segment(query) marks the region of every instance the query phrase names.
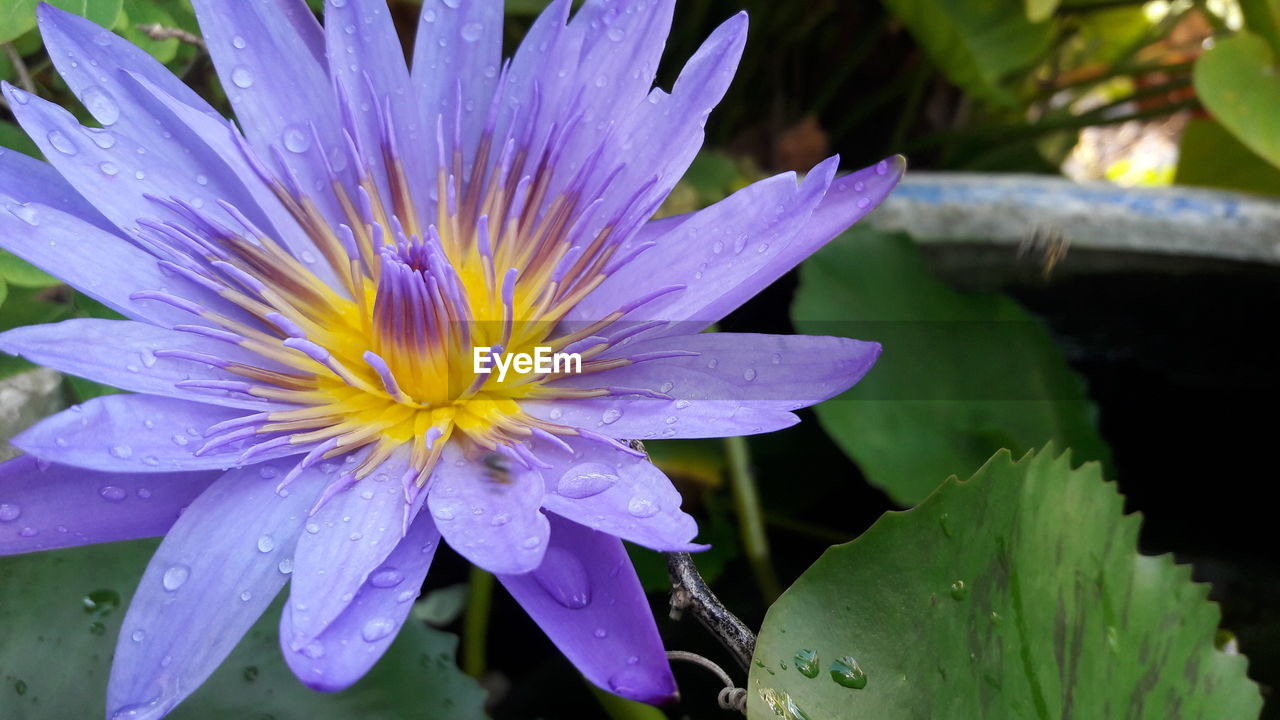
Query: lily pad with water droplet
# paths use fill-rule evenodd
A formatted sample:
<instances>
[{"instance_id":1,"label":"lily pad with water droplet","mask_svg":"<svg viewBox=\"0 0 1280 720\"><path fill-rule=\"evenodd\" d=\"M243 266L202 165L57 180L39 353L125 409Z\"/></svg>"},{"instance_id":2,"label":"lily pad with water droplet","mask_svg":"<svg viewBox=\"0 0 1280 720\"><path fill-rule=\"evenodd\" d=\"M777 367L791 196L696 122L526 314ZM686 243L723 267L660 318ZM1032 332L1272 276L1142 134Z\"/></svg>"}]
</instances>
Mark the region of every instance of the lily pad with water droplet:
<instances>
[{"instance_id":1,"label":"lily pad with water droplet","mask_svg":"<svg viewBox=\"0 0 1280 720\"><path fill-rule=\"evenodd\" d=\"M155 541L136 541L0 558L0 619L4 640L0 644L0 667L6 673L20 670L25 692L0 692L0 719L103 718L110 662L127 604L156 545ZM258 622L208 681L169 716L175 720L230 718L358 717L382 720L481 720L484 692L474 680L464 675L453 660L457 637L412 621L404 626L384 657L362 681L340 694L313 692L298 682L281 658L278 639L279 601ZM372 636L385 631L376 622L364 630Z\"/></svg>"},{"instance_id":2,"label":"lily pad with water droplet","mask_svg":"<svg viewBox=\"0 0 1280 720\"><path fill-rule=\"evenodd\" d=\"M1093 462L1073 471L1067 457L1049 449L1016 461L1001 451L967 482L950 481L913 510L887 514L857 540L829 549L768 611L758 642L748 684L748 720L776 720L783 696L814 719L984 718L990 720L1085 718L1172 718L1212 720L1257 718L1262 707L1258 687L1246 677L1246 659L1214 646L1219 608L1206 600L1208 586L1191 582L1189 567L1176 565L1169 556L1149 557L1137 553L1138 517L1122 515L1123 500ZM800 661L797 647L823 660L823 672L814 680L798 672L766 673L782 659ZM940 525L946 516L950 535Z\"/></svg>"}]
</instances>

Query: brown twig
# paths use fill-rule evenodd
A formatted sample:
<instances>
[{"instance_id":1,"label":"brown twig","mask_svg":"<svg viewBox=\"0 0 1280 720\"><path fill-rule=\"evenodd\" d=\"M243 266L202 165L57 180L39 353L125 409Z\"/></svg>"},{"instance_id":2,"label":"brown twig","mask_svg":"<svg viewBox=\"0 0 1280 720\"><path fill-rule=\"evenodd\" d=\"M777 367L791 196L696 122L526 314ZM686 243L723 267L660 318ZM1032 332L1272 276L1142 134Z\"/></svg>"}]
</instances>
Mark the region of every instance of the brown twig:
<instances>
[{"instance_id":1,"label":"brown twig","mask_svg":"<svg viewBox=\"0 0 1280 720\"><path fill-rule=\"evenodd\" d=\"M161 41L169 39L176 39L181 42L195 46L202 50L206 49L206 44L202 38L192 33L179 28L165 26L158 23L153 24L141 24L134 26L152 40Z\"/></svg>"}]
</instances>

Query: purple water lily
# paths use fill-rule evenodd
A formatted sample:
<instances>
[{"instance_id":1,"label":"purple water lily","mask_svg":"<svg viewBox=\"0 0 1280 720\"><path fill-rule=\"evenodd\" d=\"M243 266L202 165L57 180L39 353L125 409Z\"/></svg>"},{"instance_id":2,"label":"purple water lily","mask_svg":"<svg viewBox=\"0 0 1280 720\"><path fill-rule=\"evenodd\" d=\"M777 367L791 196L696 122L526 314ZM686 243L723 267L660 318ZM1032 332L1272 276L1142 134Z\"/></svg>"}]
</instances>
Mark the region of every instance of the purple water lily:
<instances>
[{"instance_id":1,"label":"purple water lily","mask_svg":"<svg viewBox=\"0 0 1280 720\"><path fill-rule=\"evenodd\" d=\"M133 392L100 397L46 419L12 441L27 454L0 466L0 554L163 535L124 620L108 689L109 718L160 718L205 680L288 582L280 633L281 649L300 680L322 691L345 688L368 671L404 623L440 540L497 577L570 660L594 683L624 697L660 703L676 690L655 623L621 540L662 551L693 550L696 527L668 479L623 439L718 437L773 431L798 421L792 412L848 389L872 366L879 346L841 338L701 333L874 207L902 175L899 158L838 179L833 157L799 180L791 173L763 180L696 214L650 221L702 144L704 122L731 80L746 37L745 14L725 21L688 61L670 93L651 86L672 17L673 0L590 0L570 19L570 0L552 1L509 62L501 59L501 0L426 0L409 69L382 0L329 0L323 28L300 0L194 1L204 37L240 123L238 129L148 55L93 23L42 4L39 26L57 69L101 127L84 127L61 108L8 85L3 90L18 121L49 158L48 164L0 150L0 245L129 319L78 319L5 332L0 348L47 366ZM540 348L578 356L581 366L476 372L476 347L487 361Z\"/></svg>"}]
</instances>

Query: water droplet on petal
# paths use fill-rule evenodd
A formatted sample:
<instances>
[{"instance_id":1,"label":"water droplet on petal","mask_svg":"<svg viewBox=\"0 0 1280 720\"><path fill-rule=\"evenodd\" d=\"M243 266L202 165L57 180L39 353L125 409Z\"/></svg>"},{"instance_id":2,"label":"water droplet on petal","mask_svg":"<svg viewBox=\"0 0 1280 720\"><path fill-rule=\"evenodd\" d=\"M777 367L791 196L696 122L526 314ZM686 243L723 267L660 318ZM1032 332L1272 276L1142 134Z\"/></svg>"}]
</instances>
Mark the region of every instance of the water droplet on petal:
<instances>
[{"instance_id":1,"label":"water droplet on petal","mask_svg":"<svg viewBox=\"0 0 1280 720\"><path fill-rule=\"evenodd\" d=\"M604 628L598 628L594 630L593 634L596 638L601 639L605 639L608 635L608 631Z\"/></svg>"},{"instance_id":2,"label":"water droplet on petal","mask_svg":"<svg viewBox=\"0 0 1280 720\"><path fill-rule=\"evenodd\" d=\"M601 420L603 424L611 424L617 421L622 416L622 412L615 408L610 408L602 413Z\"/></svg>"},{"instance_id":3,"label":"water droplet on petal","mask_svg":"<svg viewBox=\"0 0 1280 720\"><path fill-rule=\"evenodd\" d=\"M293 557L287 557L278 562L278 571L282 574L287 575L292 573L293 569Z\"/></svg>"},{"instance_id":4,"label":"water droplet on petal","mask_svg":"<svg viewBox=\"0 0 1280 720\"><path fill-rule=\"evenodd\" d=\"M390 635L395 629L395 625L391 620L383 618L375 618L365 623L361 630L361 637L367 642L376 642Z\"/></svg>"},{"instance_id":5,"label":"water droplet on petal","mask_svg":"<svg viewBox=\"0 0 1280 720\"><path fill-rule=\"evenodd\" d=\"M252 593L247 590L240 593L240 598L242 602L248 602L252 597Z\"/></svg>"},{"instance_id":6,"label":"water droplet on petal","mask_svg":"<svg viewBox=\"0 0 1280 720\"><path fill-rule=\"evenodd\" d=\"M109 126L115 123L119 118L120 112L119 107L111 95L100 86L90 86L84 90L81 96L81 101L89 112L104 126Z\"/></svg>"},{"instance_id":7,"label":"water droplet on petal","mask_svg":"<svg viewBox=\"0 0 1280 720\"><path fill-rule=\"evenodd\" d=\"M562 496L574 499L581 499L594 496L612 487L619 479L609 466L599 463L584 463L572 467L561 476L556 487L556 493Z\"/></svg>"},{"instance_id":8,"label":"water droplet on petal","mask_svg":"<svg viewBox=\"0 0 1280 720\"><path fill-rule=\"evenodd\" d=\"M130 636L133 642L138 643L144 639L146 635L145 631L140 629L132 632Z\"/></svg>"},{"instance_id":9,"label":"water droplet on petal","mask_svg":"<svg viewBox=\"0 0 1280 720\"><path fill-rule=\"evenodd\" d=\"M651 499L643 496L635 496L629 502L627 508L628 512L633 516L642 519L651 517L657 514L660 510L659 505Z\"/></svg>"},{"instance_id":10,"label":"water droplet on petal","mask_svg":"<svg viewBox=\"0 0 1280 720\"><path fill-rule=\"evenodd\" d=\"M117 486L105 486L99 489L100 496L106 500L113 502L118 502L124 500L127 496L127 491Z\"/></svg>"},{"instance_id":11,"label":"water droplet on petal","mask_svg":"<svg viewBox=\"0 0 1280 720\"><path fill-rule=\"evenodd\" d=\"M238 66L232 70L231 77L232 83L237 87L244 89L251 87L253 84L253 78L249 69L243 66Z\"/></svg>"},{"instance_id":12,"label":"water droplet on petal","mask_svg":"<svg viewBox=\"0 0 1280 720\"><path fill-rule=\"evenodd\" d=\"M319 641L314 641L303 647L300 652L305 656L312 659L319 659L325 655L325 649Z\"/></svg>"},{"instance_id":13,"label":"water droplet on petal","mask_svg":"<svg viewBox=\"0 0 1280 720\"><path fill-rule=\"evenodd\" d=\"M483 27L481 24L472 22L463 26L460 32L462 38L468 42L474 42L480 38L483 32Z\"/></svg>"},{"instance_id":14,"label":"water droplet on petal","mask_svg":"<svg viewBox=\"0 0 1280 720\"><path fill-rule=\"evenodd\" d=\"M534 572L534 578L547 593L562 606L569 609L582 609L591 603L591 588L588 573L582 561L575 555L561 547L554 546L548 548L543 562Z\"/></svg>"},{"instance_id":15,"label":"water droplet on petal","mask_svg":"<svg viewBox=\"0 0 1280 720\"><path fill-rule=\"evenodd\" d=\"M25 203L14 203L7 206L8 211L13 215L29 225L34 226L38 225L40 220L39 211L32 205Z\"/></svg>"},{"instance_id":16,"label":"water droplet on petal","mask_svg":"<svg viewBox=\"0 0 1280 720\"><path fill-rule=\"evenodd\" d=\"M56 150L65 155L75 155L78 151L77 146L59 130L53 130L48 133L47 137L49 142Z\"/></svg>"},{"instance_id":17,"label":"water droplet on petal","mask_svg":"<svg viewBox=\"0 0 1280 720\"><path fill-rule=\"evenodd\" d=\"M286 148L290 151L296 153L304 153L311 147L311 136L306 130L297 125L291 125L284 130L283 135L283 141Z\"/></svg>"},{"instance_id":18,"label":"water droplet on petal","mask_svg":"<svg viewBox=\"0 0 1280 720\"><path fill-rule=\"evenodd\" d=\"M400 584L404 579L403 574L393 568L383 568L373 573L369 578L369 582L373 587L384 588L391 588Z\"/></svg>"},{"instance_id":19,"label":"water droplet on petal","mask_svg":"<svg viewBox=\"0 0 1280 720\"><path fill-rule=\"evenodd\" d=\"M743 374L744 380L748 381L753 381L757 376L757 371L753 368L747 368Z\"/></svg>"},{"instance_id":20,"label":"water droplet on petal","mask_svg":"<svg viewBox=\"0 0 1280 720\"><path fill-rule=\"evenodd\" d=\"M235 35L232 40L232 44L235 48L240 49L244 49L246 46L246 42L244 38L239 35Z\"/></svg>"},{"instance_id":21,"label":"water droplet on petal","mask_svg":"<svg viewBox=\"0 0 1280 720\"><path fill-rule=\"evenodd\" d=\"M98 165L100 171L105 175L110 176L114 176L118 174L119 170L117 166L109 162L103 162Z\"/></svg>"},{"instance_id":22,"label":"water droplet on petal","mask_svg":"<svg viewBox=\"0 0 1280 720\"><path fill-rule=\"evenodd\" d=\"M127 445L118 445L110 448L110 454L114 457L120 459L127 459L132 456L132 448Z\"/></svg>"},{"instance_id":23,"label":"water droplet on petal","mask_svg":"<svg viewBox=\"0 0 1280 720\"><path fill-rule=\"evenodd\" d=\"M22 513L21 507L16 504L4 503L0 505L0 522L11 522L19 518Z\"/></svg>"},{"instance_id":24,"label":"water droplet on petal","mask_svg":"<svg viewBox=\"0 0 1280 720\"><path fill-rule=\"evenodd\" d=\"M262 535L257 541L257 547L260 552L266 553L271 551L275 548L274 540L271 535Z\"/></svg>"},{"instance_id":25,"label":"water droplet on petal","mask_svg":"<svg viewBox=\"0 0 1280 720\"><path fill-rule=\"evenodd\" d=\"M172 592L180 588L187 580L190 574L190 570L187 566L180 564L175 564L166 569L162 576L162 585L165 590Z\"/></svg>"}]
</instances>

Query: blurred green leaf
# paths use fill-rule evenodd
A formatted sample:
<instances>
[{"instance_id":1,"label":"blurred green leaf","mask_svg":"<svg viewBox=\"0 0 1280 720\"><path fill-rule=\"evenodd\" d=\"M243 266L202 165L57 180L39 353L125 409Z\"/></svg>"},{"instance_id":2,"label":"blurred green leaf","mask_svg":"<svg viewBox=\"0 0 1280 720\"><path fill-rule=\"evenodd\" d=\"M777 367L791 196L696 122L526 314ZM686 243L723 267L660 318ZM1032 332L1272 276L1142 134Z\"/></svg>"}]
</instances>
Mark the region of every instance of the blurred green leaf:
<instances>
[{"instance_id":1,"label":"blurred green leaf","mask_svg":"<svg viewBox=\"0 0 1280 720\"><path fill-rule=\"evenodd\" d=\"M983 99L1005 105L1013 105L1016 97L1001 83L1013 72L1027 68L1048 51L1053 32L1052 22L1030 22L1023 0L885 0L885 5L904 23L921 46L952 83Z\"/></svg>"},{"instance_id":2,"label":"blurred green leaf","mask_svg":"<svg viewBox=\"0 0 1280 720\"><path fill-rule=\"evenodd\" d=\"M0 120L0 154L4 154L2 149L6 148L20 152L36 158L43 158L37 146L18 125L6 120Z\"/></svg>"},{"instance_id":3,"label":"blurred green leaf","mask_svg":"<svg viewBox=\"0 0 1280 720\"><path fill-rule=\"evenodd\" d=\"M1280 115L1280 77L1276 73L1276 58L1264 38L1247 33L1240 33L1231 37L1218 39L1215 45L1200 58L1194 69L1195 88L1201 101L1217 120L1246 146L1273 165L1280 166L1280 125L1275 121Z\"/></svg>"},{"instance_id":4,"label":"blurred green leaf","mask_svg":"<svg viewBox=\"0 0 1280 720\"><path fill-rule=\"evenodd\" d=\"M1224 654L1213 643L1220 616L1217 605L1207 601L1208 585L1190 583L1190 567L1175 565L1171 556L1149 557L1137 553L1139 516L1123 516L1123 500L1094 463L1072 471L1066 456L1054 457L1052 448L1014 460L1007 451L997 454L967 482L949 481L914 510L884 515L858 540L831 548L769 609L759 636L749 680L749 720L796 718L985 718L989 720L1036 718L1175 718L1208 720L1257 718L1262 705L1258 687L1246 677L1246 658ZM789 703L806 714L783 714Z\"/></svg>"},{"instance_id":5,"label":"blurred green leaf","mask_svg":"<svg viewBox=\"0 0 1280 720\"><path fill-rule=\"evenodd\" d=\"M155 547L155 541L135 541L0 559L0 586L13 591L0 595L0 626L5 628L5 640L0 646L0 669L6 686L0 692L0 717L10 720L102 717L108 673L117 633L137 580ZM460 672L453 659L457 638L411 620L369 675L347 691L331 694L312 692L295 679L281 657L277 636L280 601L276 602L208 681L172 713L174 720L214 718L270 718L288 720L330 717L373 719L466 720L483 718L484 693L474 681Z\"/></svg>"},{"instance_id":6,"label":"blurred green leaf","mask_svg":"<svg viewBox=\"0 0 1280 720\"><path fill-rule=\"evenodd\" d=\"M70 314L71 308L66 304L52 301L43 297L47 290L14 286L7 288L7 296L0 310L0 331L21 326L62 320ZM30 362L18 357L0 353L0 379L34 367Z\"/></svg>"},{"instance_id":7,"label":"blurred green leaf","mask_svg":"<svg viewBox=\"0 0 1280 720\"><path fill-rule=\"evenodd\" d=\"M7 42L27 32L36 26L35 10L40 0L0 0L0 42ZM46 0L52 5L88 18L105 27L113 27L122 5L122 0Z\"/></svg>"},{"instance_id":8,"label":"blurred green leaf","mask_svg":"<svg viewBox=\"0 0 1280 720\"><path fill-rule=\"evenodd\" d=\"M958 293L930 275L919 252L906 236L856 227L804 263L792 315L799 332L822 335L839 335L881 342L884 354L866 378L844 395L817 406L816 413L824 429L861 468L869 481L906 506L919 502L948 476L975 467L1003 447L1020 453L1050 441L1075 448L1080 460L1107 460L1110 454L1097 432L1082 380L1071 370L1044 325L1003 294Z\"/></svg>"},{"instance_id":9,"label":"blurred green leaf","mask_svg":"<svg viewBox=\"0 0 1280 720\"><path fill-rule=\"evenodd\" d=\"M1027 19L1032 23L1038 23L1047 20L1052 17L1057 8L1061 0L1024 0L1024 8Z\"/></svg>"},{"instance_id":10,"label":"blurred green leaf","mask_svg":"<svg viewBox=\"0 0 1280 720\"><path fill-rule=\"evenodd\" d=\"M51 287L61 283L58 279L33 266L20 258L7 251L0 250L0 278L15 286L35 288Z\"/></svg>"},{"instance_id":11,"label":"blurred green leaf","mask_svg":"<svg viewBox=\"0 0 1280 720\"><path fill-rule=\"evenodd\" d=\"M139 29L139 26L158 25L171 28L178 26L176 19L168 10L168 6L180 4L175 0L124 0L123 8L114 28L130 42L145 50L162 63L168 63L175 58L181 43L175 38L160 40L153 39L146 33Z\"/></svg>"},{"instance_id":12,"label":"blurred green leaf","mask_svg":"<svg viewBox=\"0 0 1280 720\"><path fill-rule=\"evenodd\" d=\"M1246 147L1235 137L1218 123L1208 119L1197 118L1190 121L1183 133L1179 150L1179 158L1175 183L1275 195L1280 195L1280 169L1270 164Z\"/></svg>"}]
</instances>

